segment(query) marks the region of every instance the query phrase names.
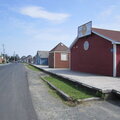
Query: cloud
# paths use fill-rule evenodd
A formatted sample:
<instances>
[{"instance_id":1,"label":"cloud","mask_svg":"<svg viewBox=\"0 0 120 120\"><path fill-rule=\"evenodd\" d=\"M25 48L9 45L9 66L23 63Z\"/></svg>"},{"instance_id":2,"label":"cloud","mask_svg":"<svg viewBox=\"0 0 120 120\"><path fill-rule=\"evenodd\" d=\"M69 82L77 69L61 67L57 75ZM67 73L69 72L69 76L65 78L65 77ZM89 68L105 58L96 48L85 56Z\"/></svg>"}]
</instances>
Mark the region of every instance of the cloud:
<instances>
[{"instance_id":1,"label":"cloud","mask_svg":"<svg viewBox=\"0 0 120 120\"><path fill-rule=\"evenodd\" d=\"M20 9L20 12L21 14L29 16L33 18L41 18L46 19L52 21L57 21L55 22L59 21L57 22L61 21L65 21L69 16L70 18L70 15L65 13L56 13L50 12L41 7L33 6L27 6L29 7L24 7Z\"/></svg>"},{"instance_id":2,"label":"cloud","mask_svg":"<svg viewBox=\"0 0 120 120\"><path fill-rule=\"evenodd\" d=\"M114 5L110 6L100 12L96 17L94 21L95 21L94 27L97 27L107 29L120 30L120 14L119 7L117 5L115 6L116 5L112 6Z\"/></svg>"},{"instance_id":3,"label":"cloud","mask_svg":"<svg viewBox=\"0 0 120 120\"><path fill-rule=\"evenodd\" d=\"M51 42L58 42L62 41L63 42L70 41L71 39L71 36L73 37L74 39L74 37L75 36L71 35L70 37L69 32L67 33L65 32L67 31L62 28L56 28L52 27L54 28L43 28L39 29L41 28L37 29L39 28L34 28L30 29L28 28L24 29L24 32L29 36L31 36L32 40L32 41L48 43Z\"/></svg>"},{"instance_id":4,"label":"cloud","mask_svg":"<svg viewBox=\"0 0 120 120\"><path fill-rule=\"evenodd\" d=\"M46 27L42 27L44 26L39 27L39 25L35 22L33 23L22 20L16 19L18 18L12 18L11 16L10 23L12 27L13 28L17 30L18 33L22 35L21 38L25 39L26 42L30 42L30 40L33 44L37 43L39 44L44 43L48 46L52 45L53 42L53 44L55 43L62 42L67 44L68 46L73 40L75 35L72 31L71 29L68 29L62 26L56 27L58 26ZM43 46L39 45L42 47L45 47Z\"/></svg>"},{"instance_id":5,"label":"cloud","mask_svg":"<svg viewBox=\"0 0 120 120\"><path fill-rule=\"evenodd\" d=\"M105 18L110 16L110 14L111 16L113 12L116 7L117 6L109 6L109 7L100 13L99 15L101 18Z\"/></svg>"}]
</instances>

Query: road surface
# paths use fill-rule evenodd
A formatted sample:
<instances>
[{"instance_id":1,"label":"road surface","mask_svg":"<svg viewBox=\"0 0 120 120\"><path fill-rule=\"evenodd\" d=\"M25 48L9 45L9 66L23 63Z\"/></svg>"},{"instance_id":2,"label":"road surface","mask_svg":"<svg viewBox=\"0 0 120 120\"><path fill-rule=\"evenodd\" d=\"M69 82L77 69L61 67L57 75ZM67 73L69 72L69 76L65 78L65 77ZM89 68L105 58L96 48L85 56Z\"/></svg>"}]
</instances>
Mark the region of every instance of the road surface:
<instances>
[{"instance_id":1,"label":"road surface","mask_svg":"<svg viewBox=\"0 0 120 120\"><path fill-rule=\"evenodd\" d=\"M14 64L4 65L0 66L0 120L37 120L37 117L33 107L31 96L29 90L29 88L27 78L27 72L26 74L24 66L23 64L15 63Z\"/></svg>"}]
</instances>

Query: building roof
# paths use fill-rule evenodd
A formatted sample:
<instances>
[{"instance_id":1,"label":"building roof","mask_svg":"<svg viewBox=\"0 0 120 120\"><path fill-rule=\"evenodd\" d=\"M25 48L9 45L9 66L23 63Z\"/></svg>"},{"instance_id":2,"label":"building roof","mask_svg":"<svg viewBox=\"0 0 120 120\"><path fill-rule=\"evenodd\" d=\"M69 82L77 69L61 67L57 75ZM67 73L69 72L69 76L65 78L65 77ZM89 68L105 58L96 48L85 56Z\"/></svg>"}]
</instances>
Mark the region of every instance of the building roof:
<instances>
[{"instance_id":1,"label":"building roof","mask_svg":"<svg viewBox=\"0 0 120 120\"><path fill-rule=\"evenodd\" d=\"M120 44L120 31L111 30L96 28L92 28L92 33L93 33L111 42L114 44ZM72 48L72 46L76 43L79 38L77 36L71 45L70 48Z\"/></svg>"},{"instance_id":2,"label":"building roof","mask_svg":"<svg viewBox=\"0 0 120 120\"><path fill-rule=\"evenodd\" d=\"M37 55L41 56L39 57L42 58L48 58L49 54L49 51L37 51Z\"/></svg>"},{"instance_id":3,"label":"building roof","mask_svg":"<svg viewBox=\"0 0 120 120\"><path fill-rule=\"evenodd\" d=\"M53 48L50 52L57 51L69 51L69 48L67 46L60 42L60 43Z\"/></svg>"},{"instance_id":4,"label":"building roof","mask_svg":"<svg viewBox=\"0 0 120 120\"><path fill-rule=\"evenodd\" d=\"M33 56L29 55L24 59L32 59L32 57Z\"/></svg>"},{"instance_id":5,"label":"building roof","mask_svg":"<svg viewBox=\"0 0 120 120\"><path fill-rule=\"evenodd\" d=\"M102 37L106 37L106 39L108 39L112 41L113 42L120 42L120 31L110 30L102 29L96 28L92 28L92 32L97 34L98 32L98 34L104 36Z\"/></svg>"}]
</instances>

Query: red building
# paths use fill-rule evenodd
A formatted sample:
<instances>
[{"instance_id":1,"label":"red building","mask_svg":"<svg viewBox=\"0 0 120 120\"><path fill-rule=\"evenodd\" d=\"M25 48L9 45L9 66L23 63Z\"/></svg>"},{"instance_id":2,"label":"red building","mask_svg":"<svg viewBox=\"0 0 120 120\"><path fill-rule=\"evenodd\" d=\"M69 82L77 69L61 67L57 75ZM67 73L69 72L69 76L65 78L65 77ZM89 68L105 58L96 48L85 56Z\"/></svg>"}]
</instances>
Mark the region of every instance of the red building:
<instances>
[{"instance_id":1,"label":"red building","mask_svg":"<svg viewBox=\"0 0 120 120\"><path fill-rule=\"evenodd\" d=\"M70 57L70 53L69 48L62 43L60 43L52 49L49 53L49 67L52 68L69 68Z\"/></svg>"},{"instance_id":2,"label":"red building","mask_svg":"<svg viewBox=\"0 0 120 120\"><path fill-rule=\"evenodd\" d=\"M3 63L3 60L1 56L0 57L0 64Z\"/></svg>"},{"instance_id":3,"label":"red building","mask_svg":"<svg viewBox=\"0 0 120 120\"><path fill-rule=\"evenodd\" d=\"M70 48L71 50L71 70L83 72L98 74L104 75L115 76L120 76L120 31L106 30L104 29L92 28L92 23L90 22L88 23L83 25L79 27L78 28L78 35L74 42L72 44Z\"/></svg>"}]
</instances>

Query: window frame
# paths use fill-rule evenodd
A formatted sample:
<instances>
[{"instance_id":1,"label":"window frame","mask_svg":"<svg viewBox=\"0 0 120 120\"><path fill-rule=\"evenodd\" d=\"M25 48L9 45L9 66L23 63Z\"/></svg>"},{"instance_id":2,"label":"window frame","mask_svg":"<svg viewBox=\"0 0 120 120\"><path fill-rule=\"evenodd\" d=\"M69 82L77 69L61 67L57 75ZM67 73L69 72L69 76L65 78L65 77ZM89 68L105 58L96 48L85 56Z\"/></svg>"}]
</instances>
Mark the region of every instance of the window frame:
<instances>
[{"instance_id":1,"label":"window frame","mask_svg":"<svg viewBox=\"0 0 120 120\"><path fill-rule=\"evenodd\" d=\"M68 53L62 53L60 54L61 56L61 61L68 61ZM64 56L63 58L65 58L67 59L63 59L62 60L62 55ZM67 56L65 57L64 55L65 55Z\"/></svg>"}]
</instances>

